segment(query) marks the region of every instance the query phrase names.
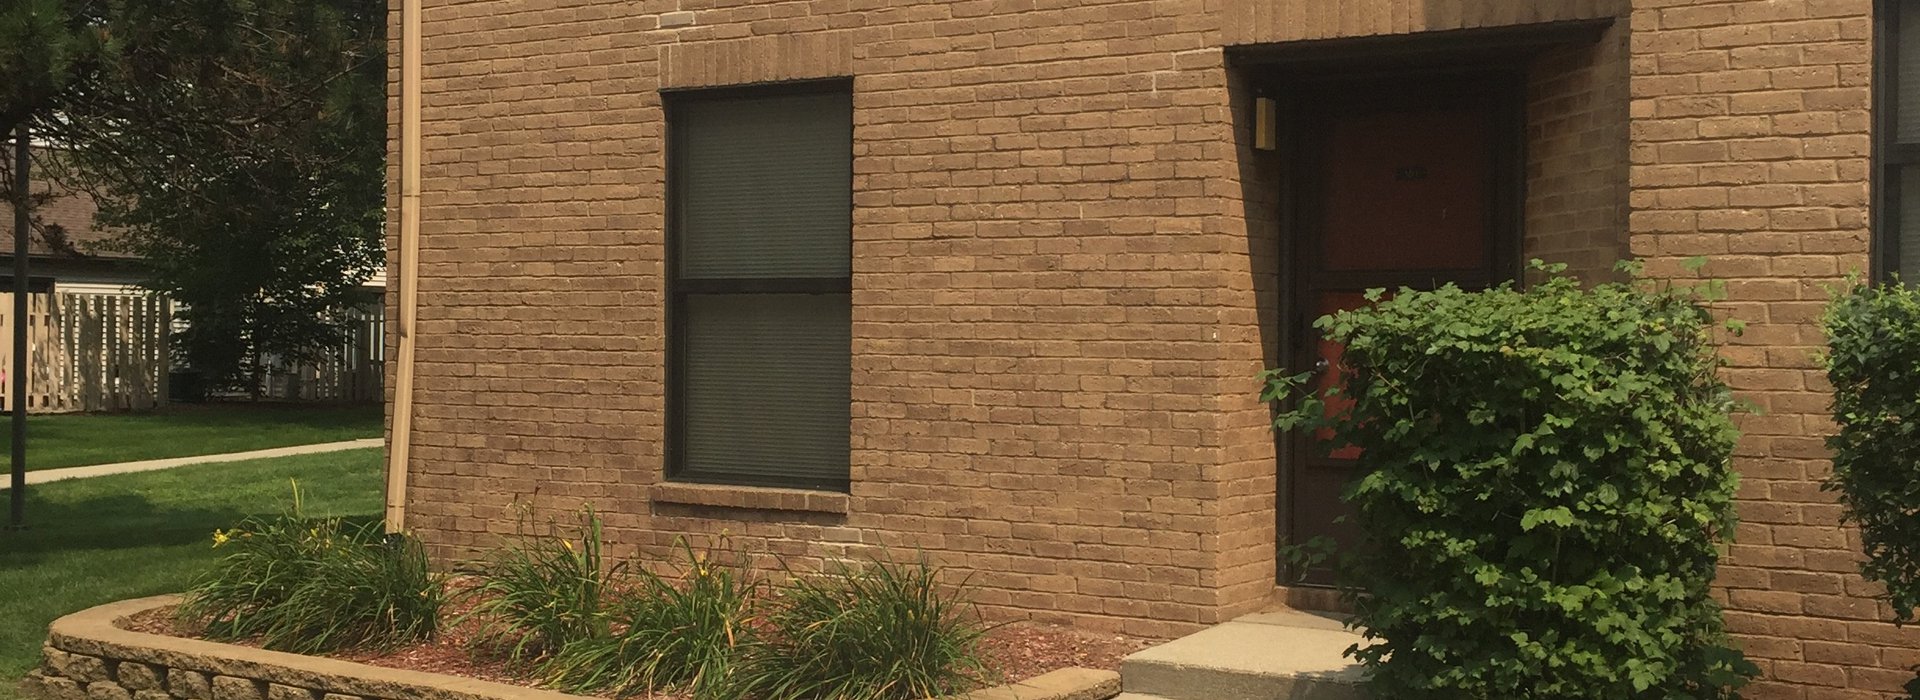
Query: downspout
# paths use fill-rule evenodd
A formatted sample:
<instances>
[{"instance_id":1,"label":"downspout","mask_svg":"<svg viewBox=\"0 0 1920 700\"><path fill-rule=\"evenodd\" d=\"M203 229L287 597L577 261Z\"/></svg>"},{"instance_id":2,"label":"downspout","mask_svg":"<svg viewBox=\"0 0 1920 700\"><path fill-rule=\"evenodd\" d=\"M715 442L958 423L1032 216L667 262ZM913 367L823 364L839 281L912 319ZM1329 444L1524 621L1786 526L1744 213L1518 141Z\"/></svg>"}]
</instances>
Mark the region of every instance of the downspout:
<instances>
[{"instance_id":1,"label":"downspout","mask_svg":"<svg viewBox=\"0 0 1920 700\"><path fill-rule=\"evenodd\" d=\"M420 210L421 136L421 0L400 0L401 8L400 150L399 259L391 279L398 287L397 353L386 481L385 529L390 535L406 531L407 486L413 409L413 374L414 370Z\"/></svg>"}]
</instances>

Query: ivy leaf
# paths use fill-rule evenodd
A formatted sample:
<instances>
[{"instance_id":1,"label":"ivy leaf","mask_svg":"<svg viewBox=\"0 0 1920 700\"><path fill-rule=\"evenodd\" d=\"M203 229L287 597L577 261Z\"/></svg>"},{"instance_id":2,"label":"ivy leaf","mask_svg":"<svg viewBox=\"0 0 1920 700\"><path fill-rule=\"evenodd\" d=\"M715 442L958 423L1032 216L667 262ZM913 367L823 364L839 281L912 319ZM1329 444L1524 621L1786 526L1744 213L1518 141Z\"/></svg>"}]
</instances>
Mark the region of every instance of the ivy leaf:
<instances>
[{"instance_id":1,"label":"ivy leaf","mask_svg":"<svg viewBox=\"0 0 1920 700\"><path fill-rule=\"evenodd\" d=\"M1521 518L1521 530L1530 532L1542 524L1551 524L1565 527L1573 524L1574 516L1568 508L1562 506L1553 508L1530 510Z\"/></svg>"}]
</instances>

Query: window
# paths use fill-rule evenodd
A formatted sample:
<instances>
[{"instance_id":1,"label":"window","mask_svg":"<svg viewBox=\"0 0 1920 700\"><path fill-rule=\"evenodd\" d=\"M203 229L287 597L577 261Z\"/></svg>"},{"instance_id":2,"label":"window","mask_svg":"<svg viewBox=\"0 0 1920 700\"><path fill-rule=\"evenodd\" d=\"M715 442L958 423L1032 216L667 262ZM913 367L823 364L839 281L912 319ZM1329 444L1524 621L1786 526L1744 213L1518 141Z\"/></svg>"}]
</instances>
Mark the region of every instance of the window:
<instances>
[{"instance_id":1,"label":"window","mask_svg":"<svg viewBox=\"0 0 1920 700\"><path fill-rule=\"evenodd\" d=\"M1874 261L1877 274L1898 273L1903 280L1920 281L1920 0L1880 0L1876 8L1877 24L1875 95L1875 170Z\"/></svg>"},{"instance_id":2,"label":"window","mask_svg":"<svg viewBox=\"0 0 1920 700\"><path fill-rule=\"evenodd\" d=\"M832 81L753 88L672 93L667 97L668 135L670 345L668 470L672 479L691 482L845 490L849 480L851 341L852 103L850 82Z\"/></svg>"}]
</instances>

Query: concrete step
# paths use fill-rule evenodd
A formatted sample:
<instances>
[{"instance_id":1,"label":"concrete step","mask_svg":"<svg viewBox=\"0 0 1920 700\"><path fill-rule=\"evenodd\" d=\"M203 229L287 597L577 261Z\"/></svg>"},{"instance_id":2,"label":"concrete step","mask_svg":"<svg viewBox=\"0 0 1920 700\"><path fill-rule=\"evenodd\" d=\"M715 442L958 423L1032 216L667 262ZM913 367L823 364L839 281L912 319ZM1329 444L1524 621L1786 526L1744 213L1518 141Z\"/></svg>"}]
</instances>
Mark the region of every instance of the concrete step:
<instances>
[{"instance_id":1,"label":"concrete step","mask_svg":"<svg viewBox=\"0 0 1920 700\"><path fill-rule=\"evenodd\" d=\"M1247 616L1126 657L1121 667L1123 698L1175 700L1366 700L1363 670L1342 654L1351 645L1365 641L1333 618L1297 611L1279 611Z\"/></svg>"}]
</instances>

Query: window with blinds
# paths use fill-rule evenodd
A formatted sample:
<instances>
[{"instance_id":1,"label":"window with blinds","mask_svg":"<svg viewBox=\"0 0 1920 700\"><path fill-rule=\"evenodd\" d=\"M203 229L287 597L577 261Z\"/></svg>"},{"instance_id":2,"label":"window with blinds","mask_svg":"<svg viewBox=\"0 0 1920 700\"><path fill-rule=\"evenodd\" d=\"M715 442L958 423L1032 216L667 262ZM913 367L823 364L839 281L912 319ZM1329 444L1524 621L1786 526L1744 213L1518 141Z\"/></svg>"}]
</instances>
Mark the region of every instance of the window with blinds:
<instances>
[{"instance_id":1,"label":"window with blinds","mask_svg":"<svg viewBox=\"0 0 1920 700\"><path fill-rule=\"evenodd\" d=\"M1920 281L1920 0L1880 0L1877 6L1876 90L1875 98L1876 168L1875 262L1878 274L1896 273L1907 282Z\"/></svg>"},{"instance_id":2,"label":"window with blinds","mask_svg":"<svg viewBox=\"0 0 1920 700\"><path fill-rule=\"evenodd\" d=\"M836 81L753 88L676 93L668 96L670 349L668 466L671 479L691 482L845 490L849 480L851 340L852 103L850 82Z\"/></svg>"}]
</instances>

